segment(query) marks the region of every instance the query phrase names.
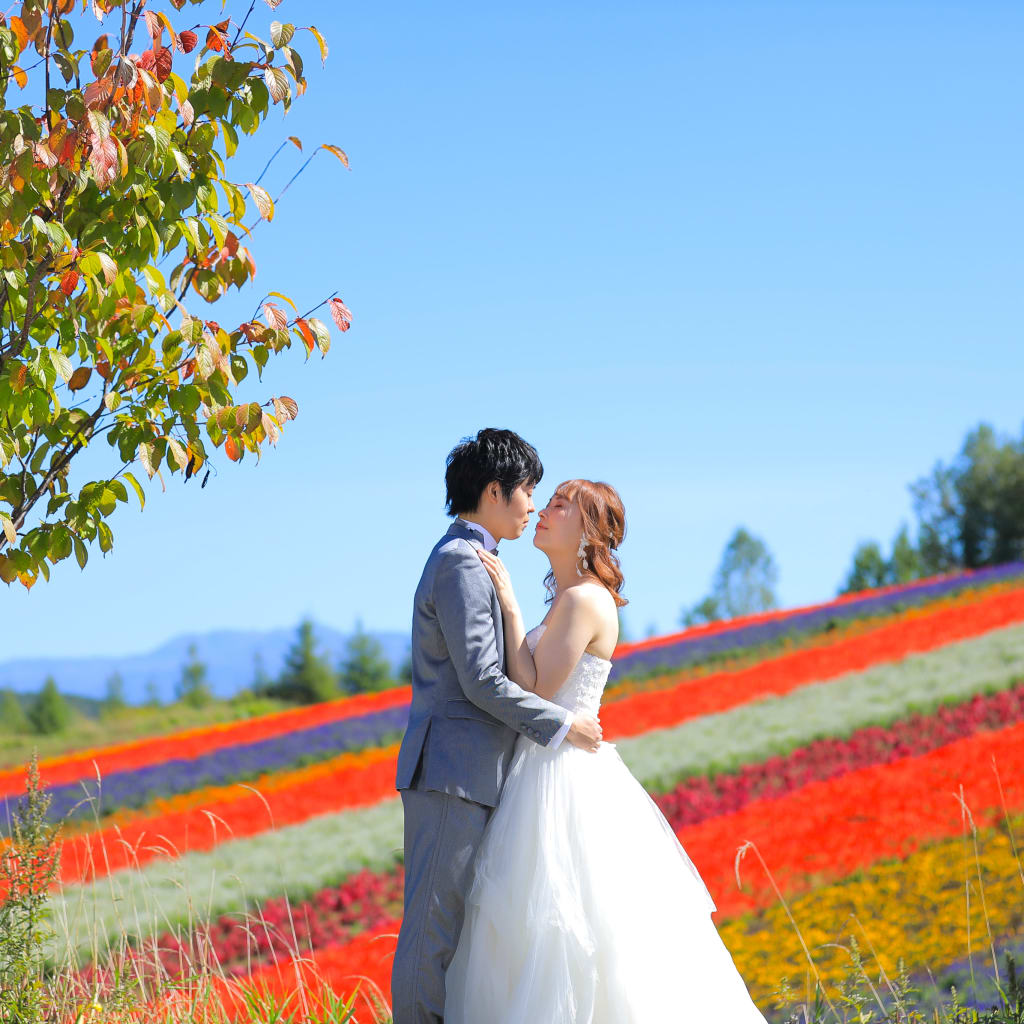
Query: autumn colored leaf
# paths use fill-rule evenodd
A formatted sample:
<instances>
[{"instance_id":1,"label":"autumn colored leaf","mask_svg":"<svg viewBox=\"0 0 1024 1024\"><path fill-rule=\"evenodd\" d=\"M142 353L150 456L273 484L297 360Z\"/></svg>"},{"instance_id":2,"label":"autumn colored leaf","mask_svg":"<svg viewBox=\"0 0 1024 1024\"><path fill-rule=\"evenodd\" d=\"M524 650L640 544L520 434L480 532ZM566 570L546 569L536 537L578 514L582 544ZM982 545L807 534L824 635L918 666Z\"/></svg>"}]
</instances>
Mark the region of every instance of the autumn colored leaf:
<instances>
[{"instance_id":1,"label":"autumn colored leaf","mask_svg":"<svg viewBox=\"0 0 1024 1024\"><path fill-rule=\"evenodd\" d=\"M263 309L269 326L276 329L287 329L287 316L278 306L272 303L265 303Z\"/></svg>"},{"instance_id":2,"label":"autumn colored leaf","mask_svg":"<svg viewBox=\"0 0 1024 1024\"><path fill-rule=\"evenodd\" d=\"M155 64L156 77L159 82L164 82L170 75L172 68L172 55L171 50L165 47L162 47L156 51Z\"/></svg>"},{"instance_id":3,"label":"autumn colored leaf","mask_svg":"<svg viewBox=\"0 0 1024 1024\"><path fill-rule=\"evenodd\" d=\"M332 318L342 332L347 331L351 325L352 315L350 311L339 298L332 298L328 304Z\"/></svg>"},{"instance_id":4,"label":"autumn colored leaf","mask_svg":"<svg viewBox=\"0 0 1024 1024\"><path fill-rule=\"evenodd\" d=\"M25 49L29 41L29 33L24 23L21 18L16 15L9 19L8 26L14 33L18 41L19 47L19 52Z\"/></svg>"},{"instance_id":5,"label":"autumn colored leaf","mask_svg":"<svg viewBox=\"0 0 1024 1024\"><path fill-rule=\"evenodd\" d=\"M198 42L198 37L196 33L191 30L183 30L178 36L182 48L185 53L189 53L194 49Z\"/></svg>"},{"instance_id":6,"label":"autumn colored leaf","mask_svg":"<svg viewBox=\"0 0 1024 1024\"><path fill-rule=\"evenodd\" d=\"M149 478L152 478L156 470L153 463L153 447L151 443L147 442L140 442L138 449L138 456L141 463Z\"/></svg>"},{"instance_id":7,"label":"autumn colored leaf","mask_svg":"<svg viewBox=\"0 0 1024 1024\"><path fill-rule=\"evenodd\" d=\"M328 144L322 144L322 148L330 152L338 158L346 169L350 169L349 159L345 151L336 145Z\"/></svg>"},{"instance_id":8,"label":"autumn colored leaf","mask_svg":"<svg viewBox=\"0 0 1024 1024\"><path fill-rule=\"evenodd\" d=\"M328 54L328 46L323 36L315 26L309 26L309 30L314 36L318 44L321 56L322 62L325 62Z\"/></svg>"},{"instance_id":9,"label":"autumn colored leaf","mask_svg":"<svg viewBox=\"0 0 1024 1024\"><path fill-rule=\"evenodd\" d=\"M311 353L313 348L316 343L316 339L311 329L308 321L304 318L297 318L295 325L299 330L307 348L307 352Z\"/></svg>"},{"instance_id":10,"label":"autumn colored leaf","mask_svg":"<svg viewBox=\"0 0 1024 1024\"><path fill-rule=\"evenodd\" d=\"M61 279L60 288L65 296L70 296L74 290L80 278L80 274L77 270L69 269L64 274Z\"/></svg>"},{"instance_id":11,"label":"autumn colored leaf","mask_svg":"<svg viewBox=\"0 0 1024 1024\"><path fill-rule=\"evenodd\" d=\"M227 437L224 444L225 454L233 461L238 461L241 457L241 449L237 441L232 437Z\"/></svg>"},{"instance_id":12,"label":"autumn colored leaf","mask_svg":"<svg viewBox=\"0 0 1024 1024\"><path fill-rule=\"evenodd\" d=\"M73 392L80 390L87 384L91 376L92 370L88 367L83 366L75 369L68 382L69 389Z\"/></svg>"},{"instance_id":13,"label":"autumn colored leaf","mask_svg":"<svg viewBox=\"0 0 1024 1024\"><path fill-rule=\"evenodd\" d=\"M289 91L288 80L284 71L280 68L271 66L264 69L264 80L270 93L273 102L280 102L288 95Z\"/></svg>"},{"instance_id":14,"label":"autumn colored leaf","mask_svg":"<svg viewBox=\"0 0 1024 1024\"><path fill-rule=\"evenodd\" d=\"M248 188L259 210L260 214L265 220L270 221L273 219L274 211L274 204L268 192L260 186L253 183L245 183L245 187Z\"/></svg>"},{"instance_id":15,"label":"autumn colored leaf","mask_svg":"<svg viewBox=\"0 0 1024 1024\"><path fill-rule=\"evenodd\" d=\"M297 416L298 409L297 404L294 400L286 396L272 399L278 421L282 424L290 420L294 420Z\"/></svg>"},{"instance_id":16,"label":"autumn colored leaf","mask_svg":"<svg viewBox=\"0 0 1024 1024\"><path fill-rule=\"evenodd\" d=\"M158 14L152 11L146 10L144 13L147 29L154 44L158 42L164 27Z\"/></svg>"}]
</instances>

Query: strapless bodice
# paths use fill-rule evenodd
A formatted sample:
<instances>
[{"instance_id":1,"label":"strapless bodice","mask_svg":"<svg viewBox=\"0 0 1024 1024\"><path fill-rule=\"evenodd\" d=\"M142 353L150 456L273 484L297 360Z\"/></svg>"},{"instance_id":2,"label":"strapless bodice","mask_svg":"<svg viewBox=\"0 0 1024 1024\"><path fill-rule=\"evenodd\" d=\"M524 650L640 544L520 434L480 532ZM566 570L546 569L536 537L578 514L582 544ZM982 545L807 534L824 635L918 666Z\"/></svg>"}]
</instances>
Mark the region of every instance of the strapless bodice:
<instances>
[{"instance_id":1,"label":"strapless bodice","mask_svg":"<svg viewBox=\"0 0 1024 1024\"><path fill-rule=\"evenodd\" d=\"M555 703L572 711L596 716L600 706L601 699L612 665L612 661L584 652L564 683L550 700ZM535 650L542 631L547 628L545 623L541 623L526 634L526 641L532 654Z\"/></svg>"}]
</instances>

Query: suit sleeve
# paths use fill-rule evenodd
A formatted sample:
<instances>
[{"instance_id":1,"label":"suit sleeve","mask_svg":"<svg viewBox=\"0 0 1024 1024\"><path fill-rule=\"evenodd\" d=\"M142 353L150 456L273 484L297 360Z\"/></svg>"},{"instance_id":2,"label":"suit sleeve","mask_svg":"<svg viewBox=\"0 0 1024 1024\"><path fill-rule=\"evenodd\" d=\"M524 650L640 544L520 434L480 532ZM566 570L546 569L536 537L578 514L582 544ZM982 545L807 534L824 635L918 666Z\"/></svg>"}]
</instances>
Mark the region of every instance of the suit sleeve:
<instances>
[{"instance_id":1,"label":"suit sleeve","mask_svg":"<svg viewBox=\"0 0 1024 1024\"><path fill-rule=\"evenodd\" d=\"M569 720L571 712L522 688L503 673L498 657L491 601L493 586L487 573L471 545L459 543L444 553L439 564L433 592L435 611L463 692L471 702L505 724L543 746L550 744Z\"/></svg>"}]
</instances>

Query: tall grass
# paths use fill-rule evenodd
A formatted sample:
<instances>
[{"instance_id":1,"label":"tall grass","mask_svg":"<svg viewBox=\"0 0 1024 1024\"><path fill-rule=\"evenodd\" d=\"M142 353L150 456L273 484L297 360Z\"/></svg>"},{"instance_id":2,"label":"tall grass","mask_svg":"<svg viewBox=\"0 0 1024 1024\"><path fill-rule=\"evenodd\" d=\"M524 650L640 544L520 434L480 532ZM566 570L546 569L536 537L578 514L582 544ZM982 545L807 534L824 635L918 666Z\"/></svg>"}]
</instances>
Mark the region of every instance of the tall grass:
<instances>
[{"instance_id":1,"label":"tall grass","mask_svg":"<svg viewBox=\"0 0 1024 1024\"><path fill-rule=\"evenodd\" d=\"M11 823L11 840L0 852L0 1021L4 1024L180 1024L388 1024L391 1018L385 994L364 979L355 979L347 993L339 996L317 972L314 958L301 948L293 919L289 919L284 969L295 974L295 985L284 994L233 977L219 961L207 933L217 887L231 883L244 891L244 878L211 875L206 890L183 890L188 920L162 921L175 940L172 958L156 939L134 942L127 937L145 932L140 923L159 916L159 904L145 888L132 890L132 900L121 903L122 927L117 933L95 927L47 897L59 869L60 830L46 821L47 803L34 759L27 768L26 793ZM961 795L965 851L964 899L969 918L971 899L981 900L987 929L985 958L967 948L970 975L984 971L992 994L989 1006L967 1005L961 992L916 979L900 960L896 972L888 972L858 920L842 948L849 965L839 985L823 984L812 948L755 844L743 844L736 858L737 884L742 884L741 865L750 856L766 874L801 943L807 965L801 992L787 979L781 979L769 1014L777 1024L1024 1024L1024 986L1011 955L1001 961L988 917L973 816ZM256 910L241 913L255 959L256 937L272 926ZM1024 899L1024 861L1004 803L1005 824ZM680 991L680 1015L685 1016L685 988ZM87 967L76 954L85 946Z\"/></svg>"}]
</instances>

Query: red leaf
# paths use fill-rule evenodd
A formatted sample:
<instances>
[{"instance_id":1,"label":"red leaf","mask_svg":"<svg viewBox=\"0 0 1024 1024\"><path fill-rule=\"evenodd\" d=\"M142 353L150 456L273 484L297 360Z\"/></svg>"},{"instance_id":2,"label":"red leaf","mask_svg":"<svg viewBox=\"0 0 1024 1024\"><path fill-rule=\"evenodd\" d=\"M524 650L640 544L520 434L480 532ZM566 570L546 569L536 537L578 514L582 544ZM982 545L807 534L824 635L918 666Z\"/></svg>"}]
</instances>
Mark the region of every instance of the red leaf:
<instances>
[{"instance_id":1,"label":"red leaf","mask_svg":"<svg viewBox=\"0 0 1024 1024\"><path fill-rule=\"evenodd\" d=\"M188 30L180 32L178 38L182 47L183 51L187 53L194 49L198 42L198 38L195 32Z\"/></svg>"},{"instance_id":2,"label":"red leaf","mask_svg":"<svg viewBox=\"0 0 1024 1024\"><path fill-rule=\"evenodd\" d=\"M74 290L77 285L80 276L78 271L72 269L65 272L61 279L60 288L65 296L69 296Z\"/></svg>"},{"instance_id":3,"label":"red leaf","mask_svg":"<svg viewBox=\"0 0 1024 1024\"><path fill-rule=\"evenodd\" d=\"M155 67L157 80L161 82L166 80L170 74L172 69L172 54L169 48L161 47L156 53Z\"/></svg>"},{"instance_id":4,"label":"red leaf","mask_svg":"<svg viewBox=\"0 0 1024 1024\"><path fill-rule=\"evenodd\" d=\"M152 71L156 65L156 55L154 49L148 49L139 56L136 62L136 66L145 70Z\"/></svg>"},{"instance_id":5,"label":"red leaf","mask_svg":"<svg viewBox=\"0 0 1024 1024\"><path fill-rule=\"evenodd\" d=\"M206 46L209 50L218 52L225 50L225 41L222 35L215 27L211 27L206 38Z\"/></svg>"},{"instance_id":6,"label":"red leaf","mask_svg":"<svg viewBox=\"0 0 1024 1024\"><path fill-rule=\"evenodd\" d=\"M332 298L328 303L331 316L336 324L342 332L347 331L351 325L352 315L350 311L339 298Z\"/></svg>"},{"instance_id":7,"label":"red leaf","mask_svg":"<svg viewBox=\"0 0 1024 1024\"><path fill-rule=\"evenodd\" d=\"M316 342L315 338L307 320L299 317L296 321L296 326L300 331L308 353L311 353Z\"/></svg>"}]
</instances>

